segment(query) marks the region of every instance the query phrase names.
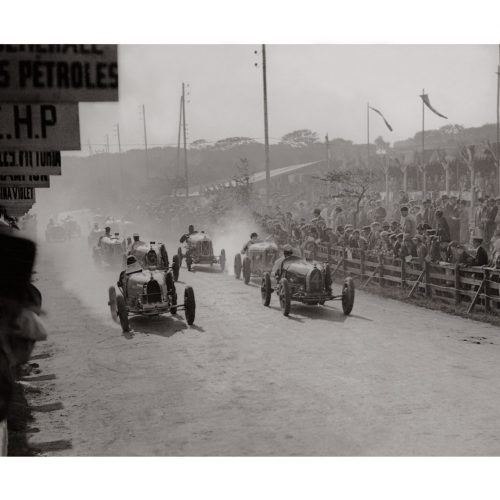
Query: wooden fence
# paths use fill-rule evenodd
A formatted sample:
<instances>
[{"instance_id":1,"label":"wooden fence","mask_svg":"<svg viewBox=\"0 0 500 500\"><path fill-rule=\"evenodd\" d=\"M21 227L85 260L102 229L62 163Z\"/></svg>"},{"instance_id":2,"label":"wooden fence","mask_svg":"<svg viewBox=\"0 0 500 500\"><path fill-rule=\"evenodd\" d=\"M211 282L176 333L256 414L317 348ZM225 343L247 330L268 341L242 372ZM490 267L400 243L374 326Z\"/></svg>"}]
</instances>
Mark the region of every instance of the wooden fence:
<instances>
[{"instance_id":1,"label":"wooden fence","mask_svg":"<svg viewBox=\"0 0 500 500\"><path fill-rule=\"evenodd\" d=\"M397 259L392 256L328 245L316 245L312 248L304 251L304 255L307 260L329 263L334 278L340 275L358 277L358 288L364 288L370 283L381 286L398 287L406 291L409 299L417 294L438 299L448 303L457 305L466 304L468 313L476 307L480 307L485 311L500 312L500 269L484 267L474 267L444 263L420 262L416 257L408 262L403 259Z\"/></svg>"}]
</instances>

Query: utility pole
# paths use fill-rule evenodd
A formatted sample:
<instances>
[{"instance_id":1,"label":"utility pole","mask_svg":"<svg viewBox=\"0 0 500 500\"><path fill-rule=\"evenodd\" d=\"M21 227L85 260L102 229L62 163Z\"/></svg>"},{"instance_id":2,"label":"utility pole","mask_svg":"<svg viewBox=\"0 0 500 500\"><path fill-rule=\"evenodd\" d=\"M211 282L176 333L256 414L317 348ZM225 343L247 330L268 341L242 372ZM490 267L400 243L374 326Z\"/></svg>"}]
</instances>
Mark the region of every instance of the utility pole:
<instances>
[{"instance_id":1,"label":"utility pole","mask_svg":"<svg viewBox=\"0 0 500 500\"><path fill-rule=\"evenodd\" d=\"M326 153L326 167L328 171L330 168L330 156L329 145L329 141L328 132L325 137Z\"/></svg>"},{"instance_id":2,"label":"utility pole","mask_svg":"<svg viewBox=\"0 0 500 500\"><path fill-rule=\"evenodd\" d=\"M145 106L143 103L142 108L143 123L144 131L144 135L145 153L146 173L146 178L149 179L149 170L148 151L147 138L146 117Z\"/></svg>"},{"instance_id":3,"label":"utility pole","mask_svg":"<svg viewBox=\"0 0 500 500\"><path fill-rule=\"evenodd\" d=\"M497 70L497 123L496 146L496 158L497 162L498 182L498 195L500 195L500 44L499 47L499 64Z\"/></svg>"},{"instance_id":4,"label":"utility pole","mask_svg":"<svg viewBox=\"0 0 500 500\"><path fill-rule=\"evenodd\" d=\"M176 170L176 178L180 177L179 176L180 168L180 159L181 139L182 121L183 101L183 97L181 94L180 101L179 113L178 134L177 149Z\"/></svg>"},{"instance_id":5,"label":"utility pole","mask_svg":"<svg viewBox=\"0 0 500 500\"><path fill-rule=\"evenodd\" d=\"M262 44L262 58L263 80L263 87L264 109L264 121L265 143L265 157L266 179L266 206L269 206L270 200L270 192L271 188L270 173L269 145L268 126L268 115L267 92L267 85L266 62L266 48L265 44Z\"/></svg>"},{"instance_id":6,"label":"utility pole","mask_svg":"<svg viewBox=\"0 0 500 500\"><path fill-rule=\"evenodd\" d=\"M121 147L120 132L119 125L117 122L116 127L116 129L118 145L118 152L121 153Z\"/></svg>"},{"instance_id":7,"label":"utility pole","mask_svg":"<svg viewBox=\"0 0 500 500\"><path fill-rule=\"evenodd\" d=\"M124 186L123 171L121 159L121 156L118 157L120 176L120 208L123 209L123 198ZM116 126L116 130L118 145L118 151L121 155L121 145L120 132L119 125L117 122Z\"/></svg>"},{"instance_id":8,"label":"utility pole","mask_svg":"<svg viewBox=\"0 0 500 500\"><path fill-rule=\"evenodd\" d=\"M189 195L188 171L187 155L186 132L185 104L185 85L186 84L182 83L182 110L183 132L184 159L185 180L186 186L186 197L190 196Z\"/></svg>"},{"instance_id":9,"label":"utility pole","mask_svg":"<svg viewBox=\"0 0 500 500\"><path fill-rule=\"evenodd\" d=\"M372 178L372 172L370 166L370 135L369 114L369 103L367 103L367 169L369 170L370 180L370 184L371 186Z\"/></svg>"},{"instance_id":10,"label":"utility pole","mask_svg":"<svg viewBox=\"0 0 500 500\"><path fill-rule=\"evenodd\" d=\"M425 201L426 193L426 183L425 160L425 156L424 158L425 150L425 106L424 99L422 99L422 163L423 183L422 188L423 194L423 198ZM425 89L422 90L422 96L426 95L425 94ZM417 188L418 190L418 185Z\"/></svg>"}]
</instances>

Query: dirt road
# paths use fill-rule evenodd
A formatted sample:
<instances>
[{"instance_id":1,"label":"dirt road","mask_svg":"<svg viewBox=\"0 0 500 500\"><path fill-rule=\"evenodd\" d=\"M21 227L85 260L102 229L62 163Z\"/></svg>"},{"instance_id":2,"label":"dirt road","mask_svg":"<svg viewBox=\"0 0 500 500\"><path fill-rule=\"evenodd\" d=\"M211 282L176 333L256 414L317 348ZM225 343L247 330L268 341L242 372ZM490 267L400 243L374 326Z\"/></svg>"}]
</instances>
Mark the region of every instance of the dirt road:
<instances>
[{"instance_id":1,"label":"dirt road","mask_svg":"<svg viewBox=\"0 0 500 500\"><path fill-rule=\"evenodd\" d=\"M41 430L29 438L34 442L67 440L72 446L45 454L64 455L500 455L500 337L495 327L404 304L358 291L352 316L345 318L338 302L330 302L326 307L308 307L294 304L289 319L282 316L275 296L269 309L261 305L258 286L246 286L232 276L204 269L189 274L183 267L178 287L182 293L185 283L194 287L197 302L196 325L188 328L182 316L131 320L133 332L126 336L110 319L107 303L107 287L116 283L116 273L96 271L88 257L77 256L77 242L42 248L38 268L38 284L43 294L51 340L37 347L41 372L56 379L38 383L43 392L31 396L33 405L61 403L63 408L37 412L34 425Z\"/></svg>"}]
</instances>

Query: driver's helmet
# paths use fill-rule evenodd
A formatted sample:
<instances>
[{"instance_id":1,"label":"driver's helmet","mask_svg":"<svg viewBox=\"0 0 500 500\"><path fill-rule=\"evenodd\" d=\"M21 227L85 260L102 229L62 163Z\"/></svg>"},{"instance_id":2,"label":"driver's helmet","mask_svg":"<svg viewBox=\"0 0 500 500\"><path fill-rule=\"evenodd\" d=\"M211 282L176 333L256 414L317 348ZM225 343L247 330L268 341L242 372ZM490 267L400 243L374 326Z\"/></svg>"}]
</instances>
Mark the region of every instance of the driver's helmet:
<instances>
[{"instance_id":1,"label":"driver's helmet","mask_svg":"<svg viewBox=\"0 0 500 500\"><path fill-rule=\"evenodd\" d=\"M286 257L292 256L293 254L293 249L290 244L286 244L283 248L283 255Z\"/></svg>"},{"instance_id":2,"label":"driver's helmet","mask_svg":"<svg viewBox=\"0 0 500 500\"><path fill-rule=\"evenodd\" d=\"M194 231L194 224L193 226L192 224L188 226L188 232L191 233Z\"/></svg>"},{"instance_id":3,"label":"driver's helmet","mask_svg":"<svg viewBox=\"0 0 500 500\"><path fill-rule=\"evenodd\" d=\"M153 267L158 265L158 259L156 251L154 249L150 249L146 255L146 261L148 265L149 266Z\"/></svg>"},{"instance_id":4,"label":"driver's helmet","mask_svg":"<svg viewBox=\"0 0 500 500\"><path fill-rule=\"evenodd\" d=\"M138 233L134 233L133 236L133 240L136 242L138 242L140 237Z\"/></svg>"}]
</instances>

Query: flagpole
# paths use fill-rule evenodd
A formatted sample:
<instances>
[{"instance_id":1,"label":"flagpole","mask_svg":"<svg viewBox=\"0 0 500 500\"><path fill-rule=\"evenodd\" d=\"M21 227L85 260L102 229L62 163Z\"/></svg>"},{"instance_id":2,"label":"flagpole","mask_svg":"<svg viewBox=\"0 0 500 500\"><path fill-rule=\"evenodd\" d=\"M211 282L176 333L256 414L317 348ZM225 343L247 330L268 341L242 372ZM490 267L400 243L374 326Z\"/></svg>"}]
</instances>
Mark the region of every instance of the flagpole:
<instances>
[{"instance_id":1,"label":"flagpole","mask_svg":"<svg viewBox=\"0 0 500 500\"><path fill-rule=\"evenodd\" d=\"M423 97L422 100L422 167L423 179L425 176L425 170L424 172L425 166L424 160L425 140L425 105ZM426 95L425 94L425 89L422 89L422 96ZM424 184L422 187L423 196L425 196L424 189Z\"/></svg>"},{"instance_id":2,"label":"flagpole","mask_svg":"<svg viewBox=\"0 0 500 500\"><path fill-rule=\"evenodd\" d=\"M370 185L372 181L372 172L370 166L370 137L369 116L369 103L367 103L367 169L369 170L370 174Z\"/></svg>"},{"instance_id":3,"label":"flagpole","mask_svg":"<svg viewBox=\"0 0 500 500\"><path fill-rule=\"evenodd\" d=\"M497 126L496 149L497 171L498 173L498 194L500 197L500 44L499 47L499 63L497 71Z\"/></svg>"}]
</instances>

